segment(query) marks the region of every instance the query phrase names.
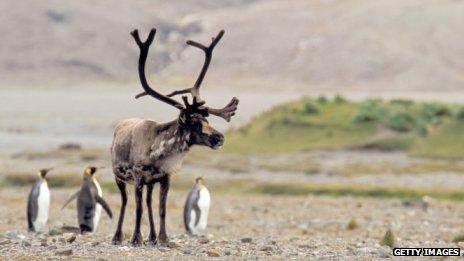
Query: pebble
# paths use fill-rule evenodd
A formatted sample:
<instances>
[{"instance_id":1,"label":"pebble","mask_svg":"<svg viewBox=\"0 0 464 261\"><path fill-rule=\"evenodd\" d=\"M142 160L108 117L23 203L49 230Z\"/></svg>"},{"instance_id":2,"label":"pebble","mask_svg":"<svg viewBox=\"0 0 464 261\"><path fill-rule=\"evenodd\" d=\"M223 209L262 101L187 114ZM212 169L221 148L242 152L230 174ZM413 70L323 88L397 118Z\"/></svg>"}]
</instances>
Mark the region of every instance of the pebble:
<instances>
[{"instance_id":1,"label":"pebble","mask_svg":"<svg viewBox=\"0 0 464 261\"><path fill-rule=\"evenodd\" d=\"M392 248L391 248L388 246L381 246L377 247L377 253L380 257L385 258L390 257L392 254Z\"/></svg>"},{"instance_id":2,"label":"pebble","mask_svg":"<svg viewBox=\"0 0 464 261\"><path fill-rule=\"evenodd\" d=\"M260 249L262 251L271 251L274 249L270 246L265 246Z\"/></svg>"},{"instance_id":3,"label":"pebble","mask_svg":"<svg viewBox=\"0 0 464 261\"><path fill-rule=\"evenodd\" d=\"M72 255L73 254L73 250L71 249L64 249L66 250L62 250L55 252L55 255L68 256Z\"/></svg>"},{"instance_id":4,"label":"pebble","mask_svg":"<svg viewBox=\"0 0 464 261\"><path fill-rule=\"evenodd\" d=\"M4 237L11 239L14 239L18 238L18 234L17 231L7 231L4 235Z\"/></svg>"},{"instance_id":5,"label":"pebble","mask_svg":"<svg viewBox=\"0 0 464 261\"><path fill-rule=\"evenodd\" d=\"M186 248L182 250L182 253L186 255L191 255L192 253L192 249L188 248Z\"/></svg>"},{"instance_id":6,"label":"pebble","mask_svg":"<svg viewBox=\"0 0 464 261\"><path fill-rule=\"evenodd\" d=\"M204 237L200 237L198 240L199 243L202 244L207 244L211 241L209 239Z\"/></svg>"},{"instance_id":7,"label":"pebble","mask_svg":"<svg viewBox=\"0 0 464 261\"><path fill-rule=\"evenodd\" d=\"M5 245L11 243L11 240L7 239L3 239L5 240L0 241L0 245Z\"/></svg>"},{"instance_id":8,"label":"pebble","mask_svg":"<svg viewBox=\"0 0 464 261\"><path fill-rule=\"evenodd\" d=\"M175 242L171 241L172 242L169 242L167 246L170 248L174 248L176 249L181 247L181 245Z\"/></svg>"},{"instance_id":9,"label":"pebble","mask_svg":"<svg viewBox=\"0 0 464 261\"><path fill-rule=\"evenodd\" d=\"M252 238L248 237L244 238L242 238L241 241L243 243L251 243L252 242Z\"/></svg>"},{"instance_id":10,"label":"pebble","mask_svg":"<svg viewBox=\"0 0 464 261\"><path fill-rule=\"evenodd\" d=\"M65 239L67 243L73 243L76 239L77 238L77 234L73 233L67 233L63 234L63 236Z\"/></svg>"},{"instance_id":11,"label":"pebble","mask_svg":"<svg viewBox=\"0 0 464 261\"><path fill-rule=\"evenodd\" d=\"M49 229L48 235L51 236L61 235L61 233L58 229L52 228L53 229Z\"/></svg>"},{"instance_id":12,"label":"pebble","mask_svg":"<svg viewBox=\"0 0 464 261\"><path fill-rule=\"evenodd\" d=\"M211 250L210 250L206 252L209 257L220 257L220 254L218 252Z\"/></svg>"}]
</instances>

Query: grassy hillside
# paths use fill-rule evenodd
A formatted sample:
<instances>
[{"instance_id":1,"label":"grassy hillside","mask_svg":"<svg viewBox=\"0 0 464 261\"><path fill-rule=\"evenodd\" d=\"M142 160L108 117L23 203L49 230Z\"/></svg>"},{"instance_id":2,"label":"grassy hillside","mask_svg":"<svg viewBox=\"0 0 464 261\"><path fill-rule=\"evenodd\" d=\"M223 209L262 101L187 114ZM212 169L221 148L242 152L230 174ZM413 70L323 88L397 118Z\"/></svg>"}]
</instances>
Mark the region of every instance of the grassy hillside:
<instances>
[{"instance_id":1,"label":"grassy hillside","mask_svg":"<svg viewBox=\"0 0 464 261\"><path fill-rule=\"evenodd\" d=\"M408 100L393 100L389 101L375 100L368 100L360 102L347 101L343 97L337 96L331 100L324 97L315 98L305 97L300 100L278 106L254 119L249 123L228 133L228 141L225 148L226 152L247 153L273 153L294 152L317 149L355 148L387 150L404 150L415 156L457 159L464 157L464 115L464 107L439 103L419 103Z\"/></svg>"}]
</instances>

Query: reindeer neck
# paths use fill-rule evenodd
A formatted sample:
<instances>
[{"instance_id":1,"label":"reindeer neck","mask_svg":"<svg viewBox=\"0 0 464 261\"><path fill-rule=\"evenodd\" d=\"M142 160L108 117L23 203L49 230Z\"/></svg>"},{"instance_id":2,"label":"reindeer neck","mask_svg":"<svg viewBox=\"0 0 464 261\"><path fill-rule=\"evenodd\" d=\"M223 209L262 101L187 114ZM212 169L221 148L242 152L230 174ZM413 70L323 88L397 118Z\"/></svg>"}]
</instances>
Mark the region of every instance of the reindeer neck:
<instances>
[{"instance_id":1,"label":"reindeer neck","mask_svg":"<svg viewBox=\"0 0 464 261\"><path fill-rule=\"evenodd\" d=\"M152 150L151 157L158 159L163 159L175 155L187 152L189 149L190 130L181 126L177 120L168 123L159 130L156 137L155 141L152 146Z\"/></svg>"}]
</instances>

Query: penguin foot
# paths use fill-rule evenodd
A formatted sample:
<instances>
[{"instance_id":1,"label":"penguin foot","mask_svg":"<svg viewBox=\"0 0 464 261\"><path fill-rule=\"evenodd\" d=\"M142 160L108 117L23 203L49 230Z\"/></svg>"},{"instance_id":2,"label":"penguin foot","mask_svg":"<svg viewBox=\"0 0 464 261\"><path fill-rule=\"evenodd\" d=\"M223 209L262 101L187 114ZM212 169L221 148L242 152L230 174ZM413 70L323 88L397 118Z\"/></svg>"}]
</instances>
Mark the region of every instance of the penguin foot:
<instances>
[{"instance_id":1,"label":"penguin foot","mask_svg":"<svg viewBox=\"0 0 464 261\"><path fill-rule=\"evenodd\" d=\"M131 243L134 246L138 246L142 245L143 242L141 234L140 233L138 234L134 234L132 238Z\"/></svg>"},{"instance_id":2,"label":"penguin foot","mask_svg":"<svg viewBox=\"0 0 464 261\"><path fill-rule=\"evenodd\" d=\"M122 233L116 233L113 238L112 241L113 245L121 245L122 243L123 237Z\"/></svg>"}]
</instances>

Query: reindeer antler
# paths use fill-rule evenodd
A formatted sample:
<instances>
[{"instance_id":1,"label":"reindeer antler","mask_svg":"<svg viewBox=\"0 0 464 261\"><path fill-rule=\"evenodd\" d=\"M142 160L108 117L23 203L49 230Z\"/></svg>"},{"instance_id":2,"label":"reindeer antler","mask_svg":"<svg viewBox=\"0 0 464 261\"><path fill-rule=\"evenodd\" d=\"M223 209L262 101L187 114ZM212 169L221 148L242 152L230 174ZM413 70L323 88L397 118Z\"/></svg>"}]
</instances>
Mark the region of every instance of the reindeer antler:
<instances>
[{"instance_id":1,"label":"reindeer antler","mask_svg":"<svg viewBox=\"0 0 464 261\"><path fill-rule=\"evenodd\" d=\"M148 56L149 48L154 39L157 30L153 28L150 32L145 42L141 41L137 30L132 31L131 34L134 38L135 42L136 42L140 49L140 53L138 66L139 76L142 86L145 91L146 92L136 95L135 98L139 98L147 94L157 99L173 106L179 109L186 109L183 105L175 100L156 91L150 87L146 78L145 73L145 67L147 56Z\"/></svg>"},{"instance_id":2,"label":"reindeer antler","mask_svg":"<svg viewBox=\"0 0 464 261\"><path fill-rule=\"evenodd\" d=\"M142 86L143 84L145 91L135 96L138 98L149 94L178 108L181 109L179 106L182 106L182 109L192 110L205 110L210 114L224 118L225 120L229 122L231 118L235 113L239 101L235 96L223 109L215 109L204 106L205 101L201 99L199 90L211 62L213 51L215 47L224 35L224 30L221 30L216 37L213 37L210 45L206 46L200 43L190 40L186 42L188 45L196 47L202 50L205 54L205 60L203 66L193 87L188 88L181 90L177 90L165 96L156 92L149 87L145 80L143 81L141 75ZM145 43L139 43L137 31L132 32L139 46L144 46L147 45L143 62L143 67L146 59L146 53L148 53L148 47L153 40L154 32L152 37L153 29ZM173 99L169 98L180 94L185 94L189 92L192 96L193 100L192 104L189 104L187 96L182 96L185 107ZM141 64L139 61L139 75L141 70L140 68ZM141 62L142 60L142 47L141 48ZM142 66L142 73L144 71ZM145 79L144 74L143 79Z\"/></svg>"},{"instance_id":3,"label":"reindeer antler","mask_svg":"<svg viewBox=\"0 0 464 261\"><path fill-rule=\"evenodd\" d=\"M239 100L235 97L233 97L231 101L225 107L221 109L215 109L207 107L206 106L208 113L209 113L213 115L221 117L227 121L228 122L230 121L231 117L235 115L235 111L236 111Z\"/></svg>"},{"instance_id":4,"label":"reindeer antler","mask_svg":"<svg viewBox=\"0 0 464 261\"><path fill-rule=\"evenodd\" d=\"M195 96L198 102L202 101L200 96L199 89L205 76L211 61L213 51L218 42L220 41L224 34L224 30L221 30L215 38L213 36L211 44L207 47L202 44L195 41L190 40L186 42L187 44L198 48L204 51L205 55L205 60L203 66L197 79L193 87L189 88L183 90L175 91L167 95L167 96L171 97L180 94L190 93L194 98Z\"/></svg>"}]
</instances>

